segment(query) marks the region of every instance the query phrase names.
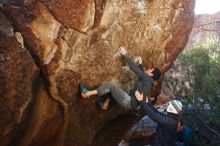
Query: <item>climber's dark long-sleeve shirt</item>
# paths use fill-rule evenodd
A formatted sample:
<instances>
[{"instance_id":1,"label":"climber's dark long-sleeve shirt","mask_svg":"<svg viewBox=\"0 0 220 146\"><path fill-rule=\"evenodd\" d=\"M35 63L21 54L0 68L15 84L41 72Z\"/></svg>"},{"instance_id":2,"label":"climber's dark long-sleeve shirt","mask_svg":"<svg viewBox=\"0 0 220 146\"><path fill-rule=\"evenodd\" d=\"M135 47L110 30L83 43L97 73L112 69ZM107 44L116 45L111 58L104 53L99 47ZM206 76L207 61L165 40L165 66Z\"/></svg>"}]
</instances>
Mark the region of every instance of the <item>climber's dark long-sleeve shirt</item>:
<instances>
[{"instance_id":1,"label":"climber's dark long-sleeve shirt","mask_svg":"<svg viewBox=\"0 0 220 146\"><path fill-rule=\"evenodd\" d=\"M147 104L144 100L140 102L141 106L145 111L146 114L153 120L158 123L158 124L155 135L154 136L150 145L153 146L175 146L175 143L177 139L177 134L176 130L177 130L178 121L177 119L173 117L168 117L170 116L159 113L157 110L155 110L153 106L151 106L148 102Z\"/></svg>"},{"instance_id":2,"label":"climber's dark long-sleeve shirt","mask_svg":"<svg viewBox=\"0 0 220 146\"><path fill-rule=\"evenodd\" d=\"M152 77L151 77L145 73L145 71L143 70L127 56L125 55L124 57L130 68L138 77L139 78L137 82L136 82L134 86L130 91L129 95L130 95L132 100L132 104L134 107L137 106L137 102L135 96L135 91L137 91L137 90L141 93L143 93L143 96L146 97L151 89L151 88L153 85L153 81Z\"/></svg>"}]
</instances>

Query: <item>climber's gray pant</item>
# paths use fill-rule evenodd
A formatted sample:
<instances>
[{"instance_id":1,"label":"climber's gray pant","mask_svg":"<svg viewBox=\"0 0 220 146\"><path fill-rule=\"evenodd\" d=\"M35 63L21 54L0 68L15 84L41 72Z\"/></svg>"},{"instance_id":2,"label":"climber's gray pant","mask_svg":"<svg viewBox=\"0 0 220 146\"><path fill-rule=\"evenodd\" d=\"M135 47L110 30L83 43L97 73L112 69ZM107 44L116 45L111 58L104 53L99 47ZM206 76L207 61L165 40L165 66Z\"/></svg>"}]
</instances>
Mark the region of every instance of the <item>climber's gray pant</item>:
<instances>
[{"instance_id":1,"label":"climber's gray pant","mask_svg":"<svg viewBox=\"0 0 220 146\"><path fill-rule=\"evenodd\" d=\"M111 83L103 83L102 85L97 88L98 94L98 96L100 96L104 95L108 93L111 93L112 96L121 107L128 110L132 108L131 102L131 98L129 94L124 91L119 87Z\"/></svg>"}]
</instances>

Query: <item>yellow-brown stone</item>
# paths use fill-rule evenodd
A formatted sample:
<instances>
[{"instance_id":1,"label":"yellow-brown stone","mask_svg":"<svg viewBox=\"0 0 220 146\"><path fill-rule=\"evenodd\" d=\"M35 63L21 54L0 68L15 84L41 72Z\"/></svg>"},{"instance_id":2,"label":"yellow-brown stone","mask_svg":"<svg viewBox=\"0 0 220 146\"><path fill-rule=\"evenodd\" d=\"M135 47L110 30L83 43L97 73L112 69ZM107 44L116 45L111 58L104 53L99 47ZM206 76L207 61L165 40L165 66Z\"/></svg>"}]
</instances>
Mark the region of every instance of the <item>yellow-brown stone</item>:
<instances>
[{"instance_id":1,"label":"yellow-brown stone","mask_svg":"<svg viewBox=\"0 0 220 146\"><path fill-rule=\"evenodd\" d=\"M119 85L123 88L129 88L128 74L124 68L126 65L121 58L115 58L113 57L117 50L121 46L126 46L129 54L132 58L136 56L141 56L145 67L157 66L164 73L170 68L177 56L185 46L193 24L194 10L193 12L195 0L96 0L92 1L88 0L55 0L33 1L29 0L21 1L17 5L9 6L5 6L4 13L10 20L23 37L26 46L32 55L32 57L41 71L41 75L45 81L42 83L45 88L39 88L36 98L44 98L42 99L35 99L33 113L29 120L29 130L23 132L18 140L20 145L57 145L61 146L68 145L85 145L87 144L100 145L104 142L110 145L115 145L119 142L122 135L133 123L138 118L133 115L122 110L115 104L108 112L103 112L96 107L96 101L95 97L87 100L82 100L78 94L78 82L85 81L89 88L93 88L103 82L112 82ZM158 94L163 76L152 92ZM24 87L30 84L33 70L27 75L23 73L30 81ZM33 125L34 119L39 122ZM21 63L27 60L20 59ZM2 38L1 36L0 45L2 44ZM99 132L104 130L104 134ZM51 113L48 117L45 116ZM119 126L121 129L117 130Z\"/></svg>"}]
</instances>

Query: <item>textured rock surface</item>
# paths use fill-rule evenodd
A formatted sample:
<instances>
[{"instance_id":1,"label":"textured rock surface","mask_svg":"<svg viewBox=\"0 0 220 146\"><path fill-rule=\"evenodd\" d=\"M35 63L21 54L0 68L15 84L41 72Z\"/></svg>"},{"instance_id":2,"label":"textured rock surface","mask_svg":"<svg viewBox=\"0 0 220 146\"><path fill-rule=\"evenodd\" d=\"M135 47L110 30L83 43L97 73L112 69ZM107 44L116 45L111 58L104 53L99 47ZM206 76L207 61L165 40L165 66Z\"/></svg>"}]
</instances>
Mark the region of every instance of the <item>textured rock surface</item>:
<instances>
[{"instance_id":1,"label":"textured rock surface","mask_svg":"<svg viewBox=\"0 0 220 146\"><path fill-rule=\"evenodd\" d=\"M189 37L189 41L187 42L186 49L190 49L190 48L194 47L195 44L199 43L203 43L207 41L208 39L213 38L219 38L220 36L220 12L213 14L203 14L195 15L193 28L191 32ZM179 72L176 72L172 69L167 72L166 72L165 76L170 77L170 76L173 77L177 78L180 80L184 80L184 72L186 72L182 69L179 69ZM164 83L163 81L163 85L162 89L165 95L169 97L175 98L174 93L175 91L168 86L169 82L167 82L166 79ZM179 64L179 61L177 60L176 59L175 63Z\"/></svg>"},{"instance_id":2,"label":"textured rock surface","mask_svg":"<svg viewBox=\"0 0 220 146\"><path fill-rule=\"evenodd\" d=\"M212 37L212 38L216 37L220 37L220 12L218 12L216 13L211 15L205 14L195 15L194 24L192 32L190 33L189 40L186 47L189 48L194 46L196 42L197 43L200 42L204 42L208 39Z\"/></svg>"},{"instance_id":3,"label":"textured rock surface","mask_svg":"<svg viewBox=\"0 0 220 146\"><path fill-rule=\"evenodd\" d=\"M194 1L190 0L157 0L153 1L143 0L98 0L92 1L86 0L82 1L74 0L45 0L43 1L19 0L16 5L5 5L3 8L4 15L13 23L15 30L21 32L24 39L25 45L28 49L40 70L43 81L37 79L39 86L36 90L34 100L28 88L33 87L33 74L36 68L32 69L26 65L26 70L31 69L27 76L25 72L21 72L29 82L23 85L27 96L21 96L25 99L33 100L32 111L28 121L28 125L29 129L22 132L16 140L19 145L75 145L84 145L88 144L97 145L102 145L104 141L108 145L115 145L119 142L122 135L137 119L137 115L127 113L121 109L115 104L112 109L104 112L95 107L96 101L95 97L88 100L83 100L77 95L79 81L85 81L90 88L92 88L105 81L112 82L126 88L130 83L126 71L121 67L125 65L122 59L113 57L119 46L126 46L130 56L142 56L145 67L158 66L164 73L168 70L177 56L184 48L193 24L193 15ZM162 78L155 88L154 93L158 92ZM1 38L1 45L4 39L6 39L11 46L10 39L3 38ZM28 63L27 59L20 63ZM12 37L8 37L13 39L13 33L11 32ZM10 84L15 84L16 80ZM5 74L9 75L12 71ZM11 131L15 132L14 127ZM14 90L19 89L16 86ZM15 66L18 68L22 66Z\"/></svg>"},{"instance_id":4,"label":"textured rock surface","mask_svg":"<svg viewBox=\"0 0 220 146\"><path fill-rule=\"evenodd\" d=\"M19 134L19 131L22 131L22 124L27 120L29 111L30 105L33 100L33 91L32 87L33 83L38 71L36 66L29 53L25 48L22 48L22 39L19 33L14 34L11 24L0 12L0 55L0 116L1 114L0 123L0 145L9 145L12 141L11 137L16 137L16 134Z\"/></svg>"}]
</instances>

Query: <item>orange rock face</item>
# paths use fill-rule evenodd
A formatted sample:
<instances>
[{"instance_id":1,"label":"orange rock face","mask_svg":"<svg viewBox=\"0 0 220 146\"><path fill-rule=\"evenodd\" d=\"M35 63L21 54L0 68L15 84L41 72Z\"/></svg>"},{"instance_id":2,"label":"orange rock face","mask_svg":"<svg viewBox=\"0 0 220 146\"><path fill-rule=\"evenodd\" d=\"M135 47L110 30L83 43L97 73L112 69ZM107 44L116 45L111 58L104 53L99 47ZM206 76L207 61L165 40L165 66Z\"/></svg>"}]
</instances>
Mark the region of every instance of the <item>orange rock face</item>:
<instances>
[{"instance_id":1,"label":"orange rock face","mask_svg":"<svg viewBox=\"0 0 220 146\"><path fill-rule=\"evenodd\" d=\"M27 98L34 101L32 107L32 112L26 121L28 130L23 130L19 137L13 136L9 136L7 142L15 138L19 145L77 145L103 145L103 141L108 145L116 145L120 140L124 132L136 121L138 117L119 108L116 104L108 111L104 112L96 107L96 97L86 100L81 99L78 94L78 82L85 81L90 89L103 82L112 82L119 85L128 91L130 87L129 73L124 69L125 65L121 58L113 58L119 46L126 46L129 54L132 58L136 56L141 56L145 67L157 66L164 73L170 68L177 55L181 52L185 45L192 27L194 14L193 10L195 1L191 0L159 0L155 1L145 0L132 0L128 1L114 0L97 0L93 1L85 0L81 1L75 0L66 0L24 1L20 0L15 5L3 5L3 14L12 22L15 30L20 32L19 37L24 39L25 52L29 51L33 56L28 58L33 64L28 63L28 59L21 59L20 63L26 66L21 72L14 72L19 66L6 72L4 76L9 76L12 72L18 75L21 73L29 82L25 83L20 80L14 80L10 84L14 86L16 83L22 84L26 90L21 91L27 94L20 96L27 102ZM42 79L35 79L40 83L38 88L32 85L34 73L37 69L34 64L33 59L40 70ZM1 37L0 43L15 44L14 35L13 31L6 33L11 35L11 40L5 37ZM155 93L159 91L161 80L158 83L155 89ZM5 97L12 93L9 89L3 89L8 92L3 94ZM27 89L36 89L35 98L31 97L34 91ZM16 133L15 128L12 126L11 131ZM15 86L12 90L18 90L18 86ZM30 70L27 75L25 70ZM31 103L26 103L26 106L31 105ZM12 26L7 25L11 30ZM16 45L11 48L16 49ZM15 108L15 105L9 105Z\"/></svg>"},{"instance_id":2,"label":"orange rock face","mask_svg":"<svg viewBox=\"0 0 220 146\"><path fill-rule=\"evenodd\" d=\"M1 114L0 123L0 145L11 145L13 138L23 130L22 126L28 118L29 114L29 109L31 109L31 105L34 97L32 93L34 92L33 86L35 78L36 78L38 70L34 62L29 53L23 46L23 42L21 37L19 33L14 34L11 23L4 17L2 13L0 13L0 57L0 116Z\"/></svg>"},{"instance_id":3,"label":"orange rock face","mask_svg":"<svg viewBox=\"0 0 220 146\"><path fill-rule=\"evenodd\" d=\"M195 44L202 42L200 43L203 43L207 41L207 39L215 37L218 38L220 35L220 24L218 23L220 19L220 12L218 12L214 14L203 14L195 15L194 21L194 25L189 37L189 40L187 44L186 48L192 48L196 45Z\"/></svg>"}]
</instances>

